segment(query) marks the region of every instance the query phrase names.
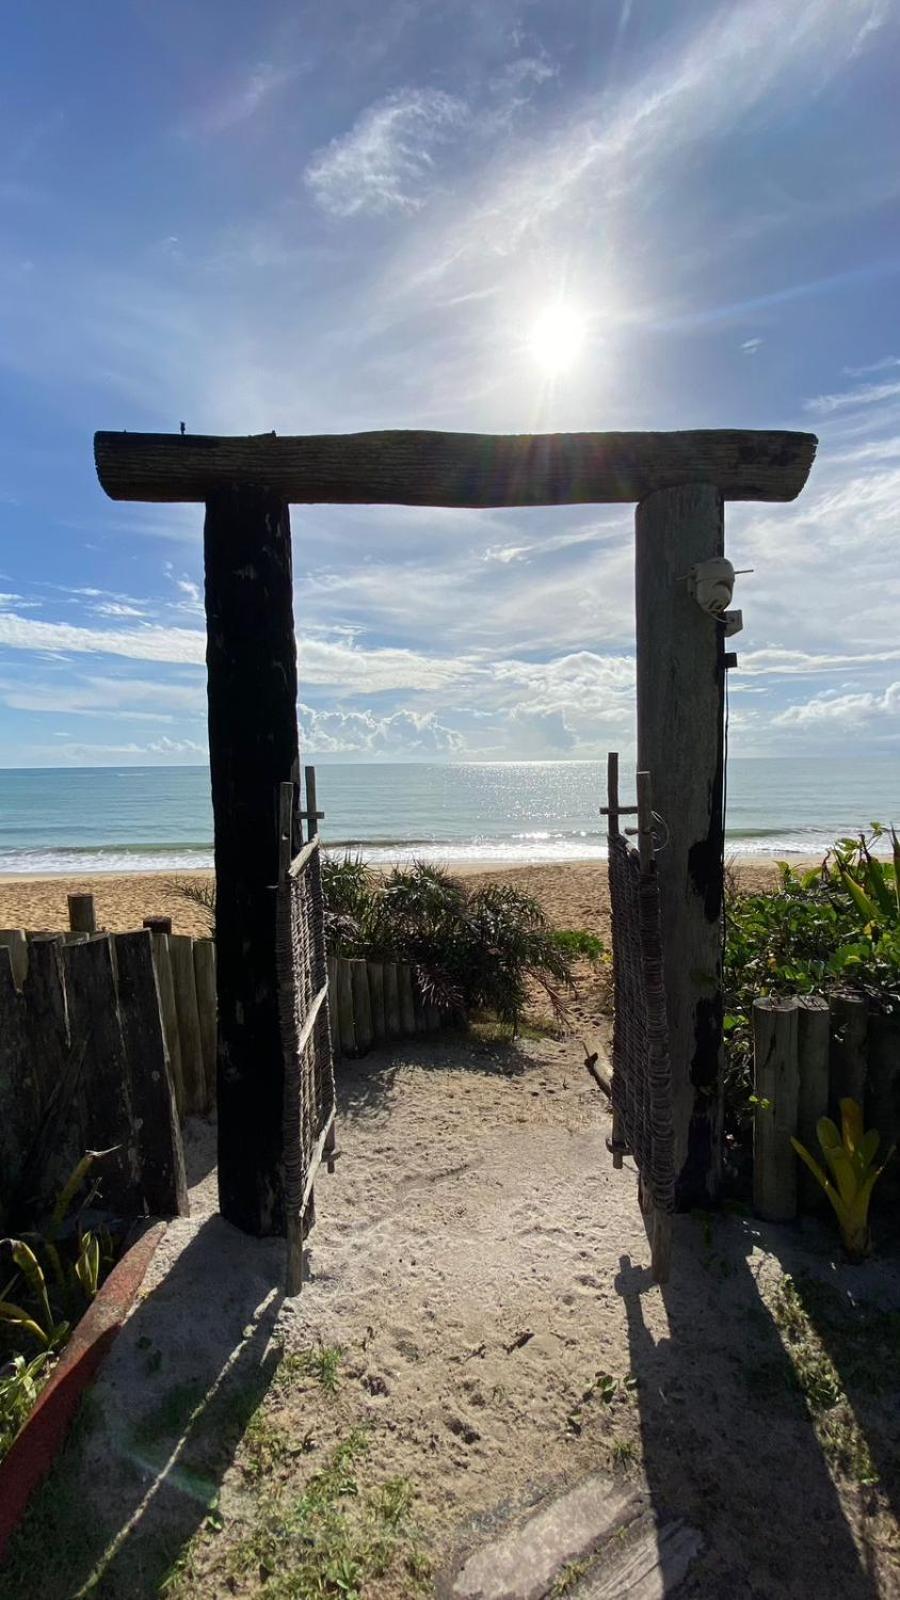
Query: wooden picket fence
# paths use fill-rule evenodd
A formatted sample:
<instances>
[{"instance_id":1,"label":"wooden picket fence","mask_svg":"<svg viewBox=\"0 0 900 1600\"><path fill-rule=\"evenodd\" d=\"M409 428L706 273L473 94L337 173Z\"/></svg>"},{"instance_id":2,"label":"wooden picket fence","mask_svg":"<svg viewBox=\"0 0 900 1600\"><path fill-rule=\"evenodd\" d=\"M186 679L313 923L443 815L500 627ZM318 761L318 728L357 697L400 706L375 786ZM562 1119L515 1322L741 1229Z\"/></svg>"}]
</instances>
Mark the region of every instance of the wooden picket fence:
<instances>
[{"instance_id":1,"label":"wooden picket fence","mask_svg":"<svg viewBox=\"0 0 900 1600\"><path fill-rule=\"evenodd\" d=\"M96 1168L103 1208L123 1217L186 1214L187 1195L180 1128L150 931L65 937L51 933L11 938L7 932L0 947L0 1206L4 1215L38 1214L52 1205L84 1151L106 1152Z\"/></svg>"},{"instance_id":2,"label":"wooden picket fence","mask_svg":"<svg viewBox=\"0 0 900 1600\"><path fill-rule=\"evenodd\" d=\"M215 1105L217 1040L215 942L172 933L171 919L150 917L140 931L111 935L97 929L92 895L69 895L69 929L62 933L13 929L0 930L0 1208L50 1205L86 1149L114 1151L97 1166L104 1204L125 1216L185 1214L188 1207L180 1126L187 1115L208 1113Z\"/></svg>"},{"instance_id":3,"label":"wooden picket fence","mask_svg":"<svg viewBox=\"0 0 900 1600\"><path fill-rule=\"evenodd\" d=\"M180 1121L187 1115L208 1113L215 1106L216 1054L217 1045L215 940L172 933L171 918L147 917L143 926L150 933L159 994L159 1004ZM57 938L67 945L83 943L99 935L95 925L74 927L62 933L38 933L17 929L0 929L0 947L8 947L13 974L20 988L27 972L29 944L36 939ZM91 902L91 896L70 896L70 920L93 924L93 910L81 919L72 902Z\"/></svg>"},{"instance_id":4,"label":"wooden picket fence","mask_svg":"<svg viewBox=\"0 0 900 1600\"><path fill-rule=\"evenodd\" d=\"M454 1024L457 1019L451 1014L426 1003L415 980L412 968L405 964L371 962L364 959L329 958L330 1011L334 1057L358 1057L379 1044L437 1030Z\"/></svg>"},{"instance_id":5,"label":"wooden picket fence","mask_svg":"<svg viewBox=\"0 0 900 1600\"><path fill-rule=\"evenodd\" d=\"M822 1163L815 1126L822 1115L829 1115L840 1125L839 1100L850 1097L862 1105L866 1127L878 1129L883 1153L900 1140L900 1012L882 1012L858 994L840 994L825 998L814 996L755 1000L753 1010L754 1088L758 1103L754 1115L754 1206L760 1216L771 1221L786 1221L821 1208L822 1190L792 1149L791 1136L796 1137ZM900 1162L890 1164L874 1194L881 1203L894 1203L900 1195Z\"/></svg>"}]
</instances>

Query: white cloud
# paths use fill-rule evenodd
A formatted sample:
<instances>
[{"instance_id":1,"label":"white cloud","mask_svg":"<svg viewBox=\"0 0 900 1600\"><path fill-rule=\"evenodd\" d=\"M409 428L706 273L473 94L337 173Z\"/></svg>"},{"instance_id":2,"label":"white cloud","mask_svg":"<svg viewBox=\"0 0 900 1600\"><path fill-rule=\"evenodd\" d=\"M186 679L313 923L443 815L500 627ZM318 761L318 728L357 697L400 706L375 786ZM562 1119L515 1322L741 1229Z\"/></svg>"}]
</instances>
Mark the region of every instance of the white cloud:
<instances>
[{"instance_id":1,"label":"white cloud","mask_svg":"<svg viewBox=\"0 0 900 1600\"><path fill-rule=\"evenodd\" d=\"M207 760L207 745L187 739L174 739L164 736L145 744L130 742L117 745L106 744L74 743L53 748L54 756L75 762L104 764L108 758L163 758L167 761L190 759L189 764L201 764Z\"/></svg>"},{"instance_id":2,"label":"white cloud","mask_svg":"<svg viewBox=\"0 0 900 1600\"><path fill-rule=\"evenodd\" d=\"M824 725L838 725L858 729L861 723L869 723L882 718L896 719L896 734L900 737L900 681L895 681L886 687L883 692L844 693L829 691L815 697L808 702L791 705L775 715L772 720L774 726L797 729L820 728Z\"/></svg>"},{"instance_id":3,"label":"white cloud","mask_svg":"<svg viewBox=\"0 0 900 1600\"><path fill-rule=\"evenodd\" d=\"M621 89L586 99L566 125L494 166L474 207L470 195L441 238L430 232L423 242L419 281L423 285L475 258L513 255L525 238L558 229L560 213L589 218L593 234L631 191L641 190L645 204L653 182L685 149L728 133L761 105L770 119L817 93L846 67L849 58L888 17L882 0L798 0L787 12L780 0L754 0L737 6L722 5L697 25L679 47L666 40L654 63ZM409 292L409 277L392 269L405 297Z\"/></svg>"},{"instance_id":4,"label":"white cloud","mask_svg":"<svg viewBox=\"0 0 900 1600\"><path fill-rule=\"evenodd\" d=\"M742 674L753 676L773 676L777 677L817 675L900 660L900 649L872 652L860 651L855 653L823 652L817 653L783 648L769 647L740 653L739 662Z\"/></svg>"},{"instance_id":5,"label":"white cloud","mask_svg":"<svg viewBox=\"0 0 900 1600\"><path fill-rule=\"evenodd\" d=\"M847 375L857 377L865 376L875 373L900 367L900 357L888 356L862 366L851 366L844 369Z\"/></svg>"},{"instance_id":6,"label":"white cloud","mask_svg":"<svg viewBox=\"0 0 900 1600\"><path fill-rule=\"evenodd\" d=\"M821 395L813 398L806 402L806 409L820 415L827 415L840 410L878 404L886 400L900 396L900 382L864 384L847 391Z\"/></svg>"},{"instance_id":7,"label":"white cloud","mask_svg":"<svg viewBox=\"0 0 900 1600\"><path fill-rule=\"evenodd\" d=\"M417 210L423 203L425 185L434 172L434 150L465 122L468 113L464 102L442 91L427 89L403 89L366 109L349 132L315 154L306 169L305 179L318 204L333 215L346 218L361 212L381 213L396 210Z\"/></svg>"},{"instance_id":8,"label":"white cloud","mask_svg":"<svg viewBox=\"0 0 900 1600\"><path fill-rule=\"evenodd\" d=\"M140 659L201 665L205 660L205 637L201 632L147 624L139 628L115 630L97 629L62 623L39 621L4 612L0 617L0 647L32 651L46 650L69 654L105 654Z\"/></svg>"},{"instance_id":9,"label":"white cloud","mask_svg":"<svg viewBox=\"0 0 900 1600\"><path fill-rule=\"evenodd\" d=\"M440 723L434 713L396 712L380 717L368 711L317 710L301 703L298 707L298 716L301 747L320 755L333 754L425 756L460 754L464 748L464 741L460 734Z\"/></svg>"},{"instance_id":10,"label":"white cloud","mask_svg":"<svg viewBox=\"0 0 900 1600\"><path fill-rule=\"evenodd\" d=\"M205 688L199 674L195 685L142 679L87 676L73 681L68 673L64 682L55 679L23 682L13 679L0 679L0 700L11 709L58 715L70 714L92 716L100 720L108 718L172 722L177 718L205 716L206 704Z\"/></svg>"},{"instance_id":11,"label":"white cloud","mask_svg":"<svg viewBox=\"0 0 900 1600\"><path fill-rule=\"evenodd\" d=\"M410 689L438 689L468 674L472 669L458 660L427 655L403 648L378 648L367 650L348 642L314 638L298 639L301 682L329 685L344 693L377 693ZM97 654L198 666L205 662L206 639L203 631L146 624L134 629L104 630L63 623L37 621L11 613L0 613L0 647L33 652L50 651L62 654Z\"/></svg>"},{"instance_id":12,"label":"white cloud","mask_svg":"<svg viewBox=\"0 0 900 1600\"><path fill-rule=\"evenodd\" d=\"M125 618L141 618L146 614L142 609L127 603L114 601L99 602L91 608L94 614L102 616Z\"/></svg>"},{"instance_id":13,"label":"white cloud","mask_svg":"<svg viewBox=\"0 0 900 1600\"><path fill-rule=\"evenodd\" d=\"M764 341L762 338L757 336L748 339L742 342L740 347L743 353L749 356L755 355L763 345Z\"/></svg>"}]
</instances>

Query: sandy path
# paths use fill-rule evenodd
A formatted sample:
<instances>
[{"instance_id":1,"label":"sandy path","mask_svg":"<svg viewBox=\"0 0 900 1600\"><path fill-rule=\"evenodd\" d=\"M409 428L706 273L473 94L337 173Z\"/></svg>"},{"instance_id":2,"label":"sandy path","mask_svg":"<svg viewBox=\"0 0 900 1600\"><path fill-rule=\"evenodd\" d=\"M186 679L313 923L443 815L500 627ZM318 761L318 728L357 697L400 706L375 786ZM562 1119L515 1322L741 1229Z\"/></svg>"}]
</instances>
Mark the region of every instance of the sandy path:
<instances>
[{"instance_id":1,"label":"sandy path","mask_svg":"<svg viewBox=\"0 0 900 1600\"><path fill-rule=\"evenodd\" d=\"M216 1202L208 1130L192 1142L196 1215L171 1227L141 1301L112 1354L93 1398L94 1427L71 1464L72 1510L29 1554L31 1591L51 1600L73 1597L106 1546L100 1594L107 1600L154 1595L175 1554L196 1533L191 1559L169 1592L179 1599L259 1592L251 1571L236 1581L229 1560L279 1495L295 1496L352 1426L368 1429L367 1473L380 1483L399 1475L414 1486L416 1520L439 1569L516 1509L592 1470L625 1473L647 1487L660 1514L682 1516L704 1534L705 1548L680 1600L805 1600L812 1593L839 1592L847 1600L898 1595L896 1526L887 1514L896 1479L877 1492L834 1479L793 1382L793 1367L770 1307L782 1270L811 1270L843 1292L900 1297L898 1263L836 1269L819 1229L768 1230L740 1218L677 1219L673 1280L664 1294L651 1284L632 1171L614 1173L605 1146L608 1116L572 1042L535 1041L509 1048L435 1043L374 1057L339 1075L341 1158L335 1176L320 1178L308 1280L298 1301L278 1307L279 1243L248 1240L208 1213ZM278 1358L320 1344L343 1347L339 1388L333 1396L307 1382L278 1380ZM883 1473L897 1430L897 1395L853 1399ZM412 1592L397 1574L364 1594L393 1600ZM215 1527L202 1529L209 1505L218 1502Z\"/></svg>"}]
</instances>

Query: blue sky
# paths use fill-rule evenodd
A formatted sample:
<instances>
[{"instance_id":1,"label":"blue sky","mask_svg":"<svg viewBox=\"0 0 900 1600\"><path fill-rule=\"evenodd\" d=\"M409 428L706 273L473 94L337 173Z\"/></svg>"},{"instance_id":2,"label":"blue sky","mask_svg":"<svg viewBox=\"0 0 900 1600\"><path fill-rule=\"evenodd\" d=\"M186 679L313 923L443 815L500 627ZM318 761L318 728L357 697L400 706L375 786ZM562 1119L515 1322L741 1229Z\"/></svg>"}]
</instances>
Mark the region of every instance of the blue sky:
<instances>
[{"instance_id":1,"label":"blue sky","mask_svg":"<svg viewBox=\"0 0 900 1600\"><path fill-rule=\"evenodd\" d=\"M896 752L900 730L897 535L900 528L900 98L900 7L892 0L747 0L739 4L636 0L336 0L326 6L271 0L93 0L89 7L41 1L6 11L0 78L0 766L199 761L206 758L200 507L113 505L96 486L90 446L93 429L314 432L412 426L498 431L719 426L801 427L820 434L819 462L794 506L730 506L726 549L740 568L741 673L732 675L732 747L738 754ZM582 757L628 747L633 734L632 512L626 506L476 513L306 506L293 512L303 749L322 758Z\"/></svg>"}]
</instances>

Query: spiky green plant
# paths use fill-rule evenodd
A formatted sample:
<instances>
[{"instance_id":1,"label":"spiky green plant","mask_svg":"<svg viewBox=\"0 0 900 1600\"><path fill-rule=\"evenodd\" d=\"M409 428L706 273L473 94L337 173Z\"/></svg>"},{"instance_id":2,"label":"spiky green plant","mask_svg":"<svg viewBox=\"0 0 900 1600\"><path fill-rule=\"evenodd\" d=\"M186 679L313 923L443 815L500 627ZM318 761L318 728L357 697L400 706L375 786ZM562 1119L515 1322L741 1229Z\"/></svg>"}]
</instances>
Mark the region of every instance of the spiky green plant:
<instances>
[{"instance_id":1,"label":"spiky green plant","mask_svg":"<svg viewBox=\"0 0 900 1600\"><path fill-rule=\"evenodd\" d=\"M536 900L511 886L492 883L474 888L441 868L421 861L394 870L384 880L372 873L358 857L326 858L323 869L327 933L334 954L398 961L412 966L426 1002L465 1015L487 1010L515 1028L525 1006L529 982L543 989L557 1013L563 1009L563 993L572 986L572 956L565 944L557 940Z\"/></svg>"},{"instance_id":2,"label":"spiky green plant","mask_svg":"<svg viewBox=\"0 0 900 1600\"><path fill-rule=\"evenodd\" d=\"M76 1163L57 1200L43 1233L28 1232L26 1236L1 1239L0 1244L8 1249L15 1272L0 1297L0 1322L19 1331L46 1350L55 1349L65 1340L72 1319L95 1297L100 1282L103 1258L110 1253L108 1235L104 1240L92 1230L76 1229L74 1254L60 1245L60 1233L71 1206L85 1184L95 1162L109 1151L89 1151ZM7 1297L15 1292L16 1301Z\"/></svg>"},{"instance_id":3,"label":"spiky green plant","mask_svg":"<svg viewBox=\"0 0 900 1600\"><path fill-rule=\"evenodd\" d=\"M834 1181L830 1181L824 1170L806 1148L793 1136L791 1143L826 1194L837 1216L846 1253L851 1261L860 1262L870 1252L869 1206L875 1183L894 1153L892 1146L880 1167L873 1164L880 1144L880 1135L874 1128L865 1133L861 1106L850 1097L840 1100L842 1127L840 1131L829 1117L821 1117L817 1124L817 1137Z\"/></svg>"},{"instance_id":4,"label":"spiky green plant","mask_svg":"<svg viewBox=\"0 0 900 1600\"><path fill-rule=\"evenodd\" d=\"M21 1353L14 1356L0 1370L0 1461L5 1455L36 1401L40 1387L39 1380L47 1364L48 1356L43 1351L28 1360Z\"/></svg>"}]
</instances>

